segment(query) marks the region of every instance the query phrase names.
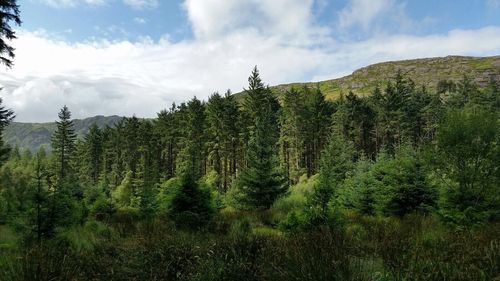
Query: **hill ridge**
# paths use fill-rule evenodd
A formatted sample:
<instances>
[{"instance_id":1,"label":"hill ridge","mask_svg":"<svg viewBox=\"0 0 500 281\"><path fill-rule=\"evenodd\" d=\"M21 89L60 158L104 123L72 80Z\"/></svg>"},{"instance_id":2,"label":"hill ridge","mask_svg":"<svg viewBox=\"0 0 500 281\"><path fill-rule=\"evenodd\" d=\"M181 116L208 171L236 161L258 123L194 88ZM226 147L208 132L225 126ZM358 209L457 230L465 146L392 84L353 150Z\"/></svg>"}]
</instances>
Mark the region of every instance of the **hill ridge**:
<instances>
[{"instance_id":1,"label":"hill ridge","mask_svg":"<svg viewBox=\"0 0 500 281\"><path fill-rule=\"evenodd\" d=\"M315 82L308 82L281 84L270 87L278 93L283 92L293 87L304 86L304 85L316 87L318 85L328 99L334 99L342 93L347 93L350 91L362 96L370 94L377 85L383 85L395 75L399 69L413 78L417 85L425 84L428 88L432 90L436 88L438 82L443 79L457 81L463 78L463 75L467 75L473 79L480 87L484 87L491 78L500 81L500 55L484 57L450 55L445 57L422 58L381 62L362 67L354 71L349 75L337 78Z\"/></svg>"}]
</instances>

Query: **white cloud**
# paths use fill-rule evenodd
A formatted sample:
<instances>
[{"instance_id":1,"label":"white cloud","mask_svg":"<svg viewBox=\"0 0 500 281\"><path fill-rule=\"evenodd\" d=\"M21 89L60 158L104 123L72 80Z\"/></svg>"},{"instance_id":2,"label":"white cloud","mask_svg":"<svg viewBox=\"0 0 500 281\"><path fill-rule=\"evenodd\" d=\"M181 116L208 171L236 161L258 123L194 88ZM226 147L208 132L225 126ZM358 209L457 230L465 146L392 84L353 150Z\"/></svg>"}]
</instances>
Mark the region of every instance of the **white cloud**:
<instances>
[{"instance_id":1,"label":"white cloud","mask_svg":"<svg viewBox=\"0 0 500 281\"><path fill-rule=\"evenodd\" d=\"M59 108L67 104L78 119L98 114L154 117L159 110L169 107L172 102L183 102L194 96L205 98L215 91L222 92L229 88L238 93L247 83L247 78L254 65L258 66L265 82L271 85L290 82L331 79L345 75L360 67L381 61L448 55L496 55L500 53L500 27L488 27L471 30L453 30L447 33L425 36L393 35L378 35L362 41L338 41L330 39L327 29L314 23L312 12L312 0L275 0L271 1L251 0L232 1L210 0L186 0L185 5L195 35L194 39L174 43L168 39L168 35L156 42L148 38L136 43L127 41L115 42L100 40L82 43L69 44L44 32L19 31L18 38L13 43L16 48L15 66L0 76L0 82L5 103L16 111L18 121L51 121L56 119ZM97 32L110 29L96 27ZM286 5L286 13L279 5Z\"/></svg>"},{"instance_id":2,"label":"white cloud","mask_svg":"<svg viewBox=\"0 0 500 281\"><path fill-rule=\"evenodd\" d=\"M348 34L353 34L357 36L364 33L365 35L372 36L376 34L382 34L390 32L395 33L408 32L413 33L436 23L435 18L427 17L416 20L412 19L406 12L406 2L394 0L349 0L347 5L337 14L336 31L343 35Z\"/></svg>"},{"instance_id":3,"label":"white cloud","mask_svg":"<svg viewBox=\"0 0 500 281\"><path fill-rule=\"evenodd\" d=\"M134 19L134 23L135 22L139 24L143 24L147 23L147 20L144 18L139 17L135 17Z\"/></svg>"},{"instance_id":4,"label":"white cloud","mask_svg":"<svg viewBox=\"0 0 500 281\"><path fill-rule=\"evenodd\" d=\"M40 2L51 7L58 8L65 8L76 7L79 5L102 6L114 2L110 0L37 0ZM159 0L123 0L123 3L135 9L149 9L157 7L159 4Z\"/></svg>"},{"instance_id":5,"label":"white cloud","mask_svg":"<svg viewBox=\"0 0 500 281\"><path fill-rule=\"evenodd\" d=\"M106 4L107 0L38 0L42 3L55 8L63 8L74 7L80 4L86 4L94 6L101 6Z\"/></svg>"},{"instance_id":6,"label":"white cloud","mask_svg":"<svg viewBox=\"0 0 500 281\"><path fill-rule=\"evenodd\" d=\"M127 5L131 6L132 8L139 9L148 9L157 7L159 4L158 0L123 0L123 2Z\"/></svg>"},{"instance_id":7,"label":"white cloud","mask_svg":"<svg viewBox=\"0 0 500 281\"><path fill-rule=\"evenodd\" d=\"M367 30L375 19L380 15L394 6L395 2L394 0L350 0L348 5L339 13L338 24L341 29L347 29L353 27L357 25L361 26L365 30Z\"/></svg>"},{"instance_id":8,"label":"white cloud","mask_svg":"<svg viewBox=\"0 0 500 281\"><path fill-rule=\"evenodd\" d=\"M326 28L314 25L312 12L313 0L275 0L271 1L251 0L230 1L224 0L185 0L184 5L186 10L194 32L198 39L207 40L214 39L225 36L229 33L235 33L245 31L253 31L265 36L277 37L289 43L303 43L309 41L324 41L328 32Z\"/></svg>"},{"instance_id":9,"label":"white cloud","mask_svg":"<svg viewBox=\"0 0 500 281\"><path fill-rule=\"evenodd\" d=\"M500 0L487 0L487 5L492 8L496 9L500 7Z\"/></svg>"}]
</instances>

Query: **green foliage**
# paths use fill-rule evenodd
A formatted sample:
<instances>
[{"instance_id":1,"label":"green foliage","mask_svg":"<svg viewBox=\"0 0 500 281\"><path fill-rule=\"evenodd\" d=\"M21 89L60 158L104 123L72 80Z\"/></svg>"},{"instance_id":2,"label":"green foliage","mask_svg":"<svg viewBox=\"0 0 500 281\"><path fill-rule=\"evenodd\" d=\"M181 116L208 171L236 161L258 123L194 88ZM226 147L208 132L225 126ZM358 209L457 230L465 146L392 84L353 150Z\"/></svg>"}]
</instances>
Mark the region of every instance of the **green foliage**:
<instances>
[{"instance_id":1,"label":"green foliage","mask_svg":"<svg viewBox=\"0 0 500 281\"><path fill-rule=\"evenodd\" d=\"M377 213L381 213L387 215L404 216L413 212L429 213L436 204L437 198L437 191L428 178L429 171L425 167L425 163L417 151L415 151L409 146L398 148L394 157L389 156L381 153L375 163L365 159L358 161L355 173L349 178L345 182L342 188L340 199L347 208L353 208L366 215L373 215Z\"/></svg>"},{"instance_id":2,"label":"green foliage","mask_svg":"<svg viewBox=\"0 0 500 281\"><path fill-rule=\"evenodd\" d=\"M450 110L440 127L438 133L437 156L438 168L444 183L444 208L451 212L454 211L466 213L481 212L492 215L484 218L498 217L500 201L497 190L500 183L498 173L500 149L498 144L500 128L497 115L478 108L470 108L462 110ZM477 218L485 216L473 215Z\"/></svg>"},{"instance_id":3,"label":"green foliage","mask_svg":"<svg viewBox=\"0 0 500 281\"><path fill-rule=\"evenodd\" d=\"M15 48L10 45L7 42L17 38L15 30L11 26L11 22L18 26L21 26L20 11L19 6L16 0L6 0L0 3L0 9L2 12L2 18L3 20L0 26L2 31L0 33L0 63L4 64L8 68L12 67L13 61L12 61L15 55L14 52Z\"/></svg>"},{"instance_id":4,"label":"green foliage","mask_svg":"<svg viewBox=\"0 0 500 281\"><path fill-rule=\"evenodd\" d=\"M285 190L281 176L278 170L278 161L275 147L277 143L277 125L276 112L277 102L266 87L265 88L259 76L257 68L255 68L249 80L250 85L245 105L253 119L253 123L250 129L251 135L247 150L246 160L247 164L245 168L239 176L237 185L241 192L245 194L244 203L254 208L261 208L268 209L274 202Z\"/></svg>"},{"instance_id":5,"label":"green foliage","mask_svg":"<svg viewBox=\"0 0 500 281\"><path fill-rule=\"evenodd\" d=\"M13 111L4 107L2 104L3 101L1 97L0 100L0 164L2 164L8 159L10 151L10 147L5 144L3 134L6 127L11 123L15 116ZM0 46L0 55L3 53L2 50L4 43L2 39ZM1 59L5 59L4 58L0 56ZM17 5L16 8L17 10Z\"/></svg>"},{"instance_id":6,"label":"green foliage","mask_svg":"<svg viewBox=\"0 0 500 281\"><path fill-rule=\"evenodd\" d=\"M310 197L318 181L318 174L308 178L307 175L303 175L299 180L297 184L290 187L287 192L274 203L272 209L274 211L283 214L287 214L293 211L297 211L301 210L306 207L308 198Z\"/></svg>"},{"instance_id":7,"label":"green foliage","mask_svg":"<svg viewBox=\"0 0 500 281\"><path fill-rule=\"evenodd\" d=\"M0 194L0 225L1 225L5 224L7 219L8 209L7 202L3 195L4 194Z\"/></svg>"},{"instance_id":8,"label":"green foliage","mask_svg":"<svg viewBox=\"0 0 500 281\"><path fill-rule=\"evenodd\" d=\"M193 229L200 229L207 225L213 214L213 208L211 200L211 195L209 190L200 188L198 184L192 175L188 173L182 177L180 187L176 191L172 199L169 214L178 227Z\"/></svg>"},{"instance_id":9,"label":"green foliage","mask_svg":"<svg viewBox=\"0 0 500 281\"><path fill-rule=\"evenodd\" d=\"M52 147L56 156L58 160L57 164L58 166L58 170L59 184L64 185L67 178L71 175L72 171L71 161L76 149L75 145L76 137L73 126L74 126L73 122L71 119L71 113L68 108L64 106L59 113L59 121L56 122L57 128L52 138Z\"/></svg>"},{"instance_id":10,"label":"green foliage","mask_svg":"<svg viewBox=\"0 0 500 281\"><path fill-rule=\"evenodd\" d=\"M212 175L214 180L213 185L221 192L227 192L231 183L232 179L236 174L239 152L236 150L239 143L241 129L238 127L240 118L240 111L234 97L229 90L223 97L216 93L209 98L206 108L208 158L212 163L213 171L217 175Z\"/></svg>"},{"instance_id":11,"label":"green foliage","mask_svg":"<svg viewBox=\"0 0 500 281\"><path fill-rule=\"evenodd\" d=\"M129 171L119 186L111 193L111 197L115 200L118 205L123 207L128 206L132 206L137 207L137 201L136 197L134 193L132 182L132 171Z\"/></svg>"},{"instance_id":12,"label":"green foliage","mask_svg":"<svg viewBox=\"0 0 500 281\"><path fill-rule=\"evenodd\" d=\"M14 147L0 170L0 277L8 280L313 280L498 280L499 165L498 85L492 81L485 91L470 81L442 82L436 94L425 85L418 86L400 72L384 87L376 87L371 97L363 98L351 93L332 103L327 102L319 89L304 88L287 92L279 102L263 84L256 68L250 77L246 100L242 107L229 95L212 95L207 103L194 99L159 113L157 119L126 118L112 127L93 126L84 138L74 141L69 111L63 107L58 133L54 135L55 153L47 155L43 149L36 154Z\"/></svg>"},{"instance_id":13,"label":"green foliage","mask_svg":"<svg viewBox=\"0 0 500 281\"><path fill-rule=\"evenodd\" d=\"M315 217L318 216L320 220L322 216L326 221L329 214L331 212L329 204L333 198L337 197L337 189L342 183L353 168L354 151L352 145L348 142L344 141L342 136L332 135L329 143L322 156L322 164L317 184L310 198L310 201L308 207L309 212L313 212Z\"/></svg>"}]
</instances>

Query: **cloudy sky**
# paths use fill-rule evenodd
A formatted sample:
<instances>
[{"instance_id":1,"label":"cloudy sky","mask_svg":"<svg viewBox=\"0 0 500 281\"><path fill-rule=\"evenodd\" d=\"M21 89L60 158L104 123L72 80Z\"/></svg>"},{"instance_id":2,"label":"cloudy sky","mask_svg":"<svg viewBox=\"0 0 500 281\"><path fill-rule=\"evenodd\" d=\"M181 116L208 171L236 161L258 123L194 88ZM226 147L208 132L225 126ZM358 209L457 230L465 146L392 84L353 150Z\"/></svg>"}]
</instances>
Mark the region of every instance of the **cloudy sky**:
<instances>
[{"instance_id":1,"label":"cloudy sky","mask_svg":"<svg viewBox=\"0 0 500 281\"><path fill-rule=\"evenodd\" d=\"M15 65L11 70L0 66L0 84L3 88L0 94L6 105L17 112L16 121L33 122L54 121L60 108L66 103L77 119L97 115L136 115L142 117L154 117L161 109L169 107L171 103L184 101L194 96L204 99L214 92L241 91L253 66L257 65L265 82L271 85L290 82L324 80L349 74L357 68L381 61L452 55L488 56L500 54L500 0L246 0L19 0L23 24L17 31L18 39L12 43L16 49Z\"/></svg>"}]
</instances>

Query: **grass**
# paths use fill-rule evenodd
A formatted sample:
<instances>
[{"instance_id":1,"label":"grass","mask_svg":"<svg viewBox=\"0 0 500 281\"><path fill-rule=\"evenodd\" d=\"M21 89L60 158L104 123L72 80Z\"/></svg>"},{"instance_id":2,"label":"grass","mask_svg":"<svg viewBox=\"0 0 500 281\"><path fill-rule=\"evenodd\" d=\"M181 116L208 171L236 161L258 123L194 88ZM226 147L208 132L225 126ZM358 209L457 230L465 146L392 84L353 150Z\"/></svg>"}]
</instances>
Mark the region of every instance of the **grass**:
<instances>
[{"instance_id":1,"label":"grass","mask_svg":"<svg viewBox=\"0 0 500 281\"><path fill-rule=\"evenodd\" d=\"M13 230L9 227L5 225L0 225L0 254L3 248L4 249L12 249L16 247L18 241L18 237L15 234Z\"/></svg>"},{"instance_id":2,"label":"grass","mask_svg":"<svg viewBox=\"0 0 500 281\"><path fill-rule=\"evenodd\" d=\"M258 222L255 218L265 218L269 214L244 213L240 214L232 213L233 220L229 225L234 231L215 230L195 233L176 230L171 223L161 220L138 223L124 234L109 239L108 227L113 228L113 224L105 226L100 223L89 223L78 230L83 235L73 234L63 236L67 240L75 239L80 242L59 243L58 239L45 241L41 247L32 246L20 251L12 251L0 258L0 275L3 280L275 280L477 280L495 280L500 278L500 228L498 224L492 224L483 229L472 231L450 231L441 226L440 222L432 217L410 216L402 219L359 216L355 213L345 214L346 226L341 229L319 229L315 231L284 234L272 227ZM81 240L90 239L89 245ZM254 217L245 222L248 216ZM215 220L226 219L219 217Z\"/></svg>"}]
</instances>

